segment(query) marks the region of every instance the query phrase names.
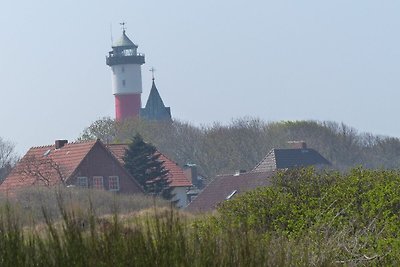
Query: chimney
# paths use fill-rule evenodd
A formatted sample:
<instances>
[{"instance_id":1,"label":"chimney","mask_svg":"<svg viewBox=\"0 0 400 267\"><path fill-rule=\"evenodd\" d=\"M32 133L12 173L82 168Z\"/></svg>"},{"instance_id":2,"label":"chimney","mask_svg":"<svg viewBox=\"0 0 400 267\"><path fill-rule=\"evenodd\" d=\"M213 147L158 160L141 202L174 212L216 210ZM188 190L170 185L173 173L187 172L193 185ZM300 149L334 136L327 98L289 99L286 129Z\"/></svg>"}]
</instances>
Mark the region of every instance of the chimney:
<instances>
[{"instance_id":1,"label":"chimney","mask_svg":"<svg viewBox=\"0 0 400 267\"><path fill-rule=\"evenodd\" d=\"M63 147L64 145L68 143L68 140L55 140L55 149L59 149Z\"/></svg>"},{"instance_id":2,"label":"chimney","mask_svg":"<svg viewBox=\"0 0 400 267\"><path fill-rule=\"evenodd\" d=\"M197 171L197 167L196 164L194 164L188 163L184 165L184 172L187 178L191 181L193 185L198 186L199 186L198 175Z\"/></svg>"},{"instance_id":3,"label":"chimney","mask_svg":"<svg viewBox=\"0 0 400 267\"><path fill-rule=\"evenodd\" d=\"M292 149L307 149L307 145L305 141L288 141L287 143L289 144Z\"/></svg>"}]
</instances>

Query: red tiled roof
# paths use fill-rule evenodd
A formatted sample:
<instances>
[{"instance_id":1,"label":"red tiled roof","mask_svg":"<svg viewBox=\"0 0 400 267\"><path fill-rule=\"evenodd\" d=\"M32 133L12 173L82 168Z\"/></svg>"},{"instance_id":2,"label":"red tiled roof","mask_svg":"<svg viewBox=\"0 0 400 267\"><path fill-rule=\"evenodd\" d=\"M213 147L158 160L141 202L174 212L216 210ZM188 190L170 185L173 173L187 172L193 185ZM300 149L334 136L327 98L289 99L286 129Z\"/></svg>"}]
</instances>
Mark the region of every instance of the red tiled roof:
<instances>
[{"instance_id":1,"label":"red tiled roof","mask_svg":"<svg viewBox=\"0 0 400 267\"><path fill-rule=\"evenodd\" d=\"M56 150L54 145L35 147L31 148L11 172L0 186L0 190L8 190L23 186L32 185L38 182L34 175L31 173L39 171L46 174L46 178L48 178L49 185L60 183L60 176L66 180L72 175L82 161L92 148L97 141L87 141L89 142L69 143L65 144L62 148ZM57 164L55 166L51 164Z\"/></svg>"},{"instance_id":2,"label":"red tiled roof","mask_svg":"<svg viewBox=\"0 0 400 267\"><path fill-rule=\"evenodd\" d=\"M250 172L246 173L241 173L238 175L223 175L217 176L204 190L184 209L190 212L205 212L214 210L218 204L226 200L227 197L232 194L232 196L238 194L257 188L257 187L268 186L270 185L270 178L275 172Z\"/></svg>"},{"instance_id":3,"label":"red tiled roof","mask_svg":"<svg viewBox=\"0 0 400 267\"><path fill-rule=\"evenodd\" d=\"M185 175L183 170L179 166L179 165L160 152L157 152L161 154L160 158L159 159L164 162L164 164L165 168L169 170L169 178L171 182L170 186L175 187L188 187L192 186L192 184ZM109 149L115 156L120 162L123 166L124 163L123 158L125 154L125 149L129 146L126 144L109 144L105 146L109 148Z\"/></svg>"}]
</instances>

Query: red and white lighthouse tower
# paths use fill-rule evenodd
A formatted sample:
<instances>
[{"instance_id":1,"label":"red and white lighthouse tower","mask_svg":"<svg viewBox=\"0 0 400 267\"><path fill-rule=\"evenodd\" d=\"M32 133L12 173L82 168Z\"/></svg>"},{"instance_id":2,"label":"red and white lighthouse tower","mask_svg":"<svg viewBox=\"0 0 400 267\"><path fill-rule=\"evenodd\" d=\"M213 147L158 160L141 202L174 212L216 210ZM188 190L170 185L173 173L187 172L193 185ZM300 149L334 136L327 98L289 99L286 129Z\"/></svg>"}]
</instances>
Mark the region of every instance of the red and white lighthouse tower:
<instances>
[{"instance_id":1,"label":"red and white lighthouse tower","mask_svg":"<svg viewBox=\"0 0 400 267\"><path fill-rule=\"evenodd\" d=\"M121 38L112 45L112 49L106 59L106 64L112 68L112 87L115 98L115 114L117 122L129 118L134 117L138 117L140 112L141 106L142 80L141 73L141 67L145 62L145 55L137 53L138 46L131 41L127 36L125 32L125 28L123 28L123 32Z\"/></svg>"}]
</instances>

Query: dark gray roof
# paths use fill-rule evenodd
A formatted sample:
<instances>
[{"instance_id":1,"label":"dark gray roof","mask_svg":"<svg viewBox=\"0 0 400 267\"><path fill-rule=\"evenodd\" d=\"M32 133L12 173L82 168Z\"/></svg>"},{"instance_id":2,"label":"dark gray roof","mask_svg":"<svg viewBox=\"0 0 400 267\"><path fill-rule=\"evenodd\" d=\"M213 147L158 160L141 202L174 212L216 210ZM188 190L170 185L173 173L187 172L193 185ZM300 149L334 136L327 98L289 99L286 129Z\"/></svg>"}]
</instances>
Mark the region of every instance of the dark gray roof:
<instances>
[{"instance_id":1,"label":"dark gray roof","mask_svg":"<svg viewBox=\"0 0 400 267\"><path fill-rule=\"evenodd\" d=\"M141 118L149 120L164 121L171 121L171 114L170 107L165 107L165 106L156 86L154 81L153 79L152 87L149 96L148 100L145 107L141 109L140 114Z\"/></svg>"},{"instance_id":2,"label":"dark gray roof","mask_svg":"<svg viewBox=\"0 0 400 267\"><path fill-rule=\"evenodd\" d=\"M125 48L137 48L137 45L132 42L126 34L124 29L122 36L111 46L114 48L118 47Z\"/></svg>"},{"instance_id":3,"label":"dark gray roof","mask_svg":"<svg viewBox=\"0 0 400 267\"><path fill-rule=\"evenodd\" d=\"M222 175L218 176L207 186L204 189L185 209L190 212L202 212L211 211L216 208L218 204L226 200L226 198L234 192L233 197L238 194L240 194L258 187L266 186L270 186L270 178L275 172L249 172L247 173L241 173L238 175Z\"/></svg>"},{"instance_id":4,"label":"dark gray roof","mask_svg":"<svg viewBox=\"0 0 400 267\"><path fill-rule=\"evenodd\" d=\"M253 172L262 172L274 170L279 169L287 169L299 167L303 167L319 165L330 165L332 164L319 153L313 149L305 148L307 149L272 149L261 162L258 163L252 171Z\"/></svg>"}]
</instances>

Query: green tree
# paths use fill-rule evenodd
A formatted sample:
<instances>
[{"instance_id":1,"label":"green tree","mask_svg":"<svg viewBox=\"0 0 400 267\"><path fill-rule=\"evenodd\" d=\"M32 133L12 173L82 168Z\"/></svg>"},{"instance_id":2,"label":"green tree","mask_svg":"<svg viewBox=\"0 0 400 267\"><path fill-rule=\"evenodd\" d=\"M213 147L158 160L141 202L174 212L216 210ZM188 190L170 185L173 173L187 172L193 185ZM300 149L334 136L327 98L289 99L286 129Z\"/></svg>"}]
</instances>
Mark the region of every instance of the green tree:
<instances>
[{"instance_id":1,"label":"green tree","mask_svg":"<svg viewBox=\"0 0 400 267\"><path fill-rule=\"evenodd\" d=\"M172 189L170 186L170 182L168 179L169 170L165 169L164 162L159 159L161 155L157 150L153 144L144 142L144 141L140 134L136 134L133 138L124 155L124 166L130 173L143 187L146 193L163 197L165 199L170 200L173 198Z\"/></svg>"}]
</instances>

